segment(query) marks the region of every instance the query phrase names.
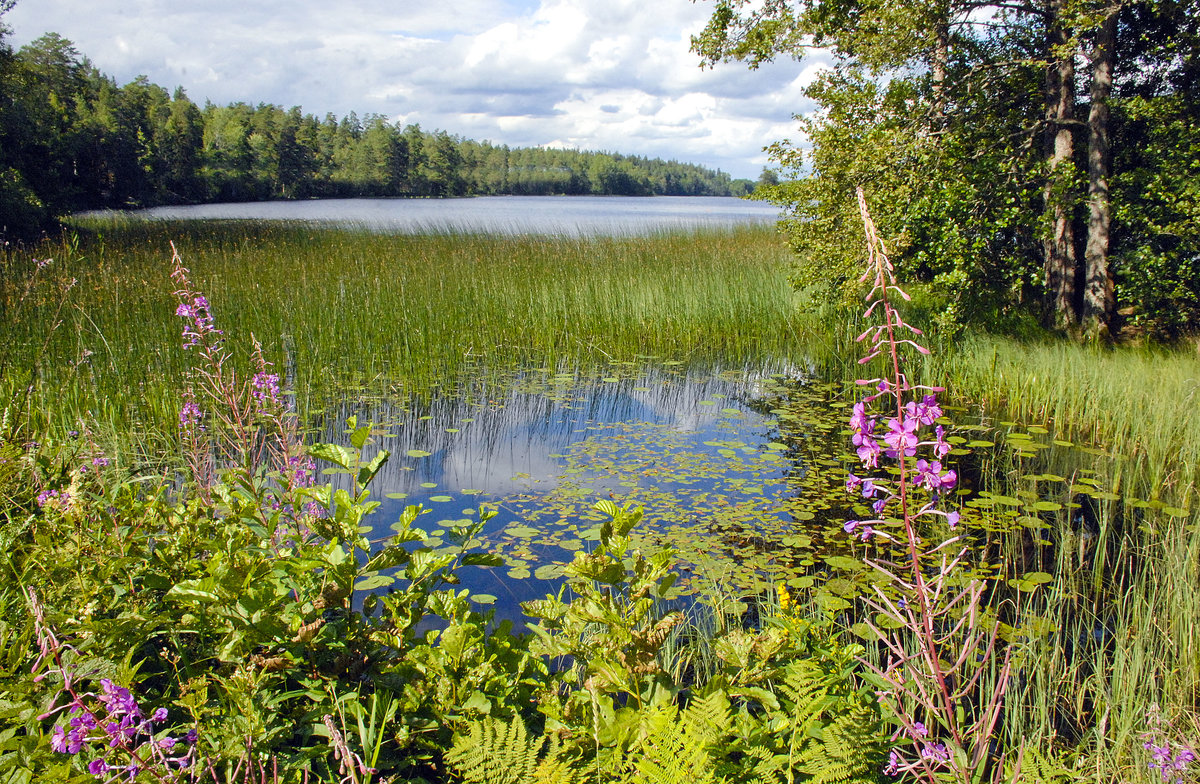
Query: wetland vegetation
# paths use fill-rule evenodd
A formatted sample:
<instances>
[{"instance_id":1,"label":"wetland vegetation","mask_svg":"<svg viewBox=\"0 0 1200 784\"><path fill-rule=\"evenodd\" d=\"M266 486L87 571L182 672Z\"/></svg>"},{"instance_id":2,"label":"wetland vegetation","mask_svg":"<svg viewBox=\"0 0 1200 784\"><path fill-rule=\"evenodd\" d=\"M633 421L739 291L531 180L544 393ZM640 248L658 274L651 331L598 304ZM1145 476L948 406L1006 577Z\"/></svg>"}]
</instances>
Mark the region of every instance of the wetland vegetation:
<instances>
[{"instance_id":1,"label":"wetland vegetation","mask_svg":"<svg viewBox=\"0 0 1200 784\"><path fill-rule=\"evenodd\" d=\"M5 722L0 765L13 780L87 780L94 759L152 780L185 777L179 759L232 780L503 780L495 765L547 780L669 780L673 777L878 780L904 724L877 699L880 636L902 620L865 604L889 583L869 562L902 559L898 538L861 539L844 524L871 515L870 499L845 487L859 460L850 441L858 318L798 304L786 277L787 251L770 228L664 232L640 238L497 236L445 233L399 236L295 224L81 221L63 239L5 255L5 500ZM1186 774L1200 677L1196 419L1186 413L1197 388L1196 358L1186 353L973 336L929 339L930 357L913 354L912 377L951 389L942 400L948 455L961 478L950 500L969 551L954 579L981 584L980 613L993 620L1011 677L981 671L983 693L1005 681L992 742L1014 753L986 757L979 769L1036 781L1157 779L1169 763ZM101 729L79 734L72 754L64 705L75 702L120 724L123 686L144 717L161 708L167 717L111 740ZM171 278L171 242L189 269ZM183 350L184 323L202 342ZM890 513L876 526L897 535Z\"/></svg>"}]
</instances>

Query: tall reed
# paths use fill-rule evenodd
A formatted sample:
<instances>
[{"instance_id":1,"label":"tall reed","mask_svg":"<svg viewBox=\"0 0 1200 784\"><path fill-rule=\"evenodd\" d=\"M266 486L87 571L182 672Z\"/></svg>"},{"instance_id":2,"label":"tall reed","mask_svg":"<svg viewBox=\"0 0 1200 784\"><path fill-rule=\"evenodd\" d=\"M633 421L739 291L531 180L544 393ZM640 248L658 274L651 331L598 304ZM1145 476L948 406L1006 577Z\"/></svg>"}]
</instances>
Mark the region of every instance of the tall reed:
<instances>
[{"instance_id":1,"label":"tall reed","mask_svg":"<svg viewBox=\"0 0 1200 784\"><path fill-rule=\"evenodd\" d=\"M31 407L62 427L87 417L121 430L171 424L179 391L172 386L185 368L184 353L174 345L173 304L165 259L172 240L189 263L194 281L210 296L221 322L241 334L253 334L304 406L319 406L349 385L388 394L452 382L462 371L482 366L633 360L641 356L746 358L788 354L798 344L792 297L785 275L786 252L769 229L707 230L628 238L543 237L440 233L400 236L281 223L141 223L96 221L81 223L82 239L48 243L36 252L55 257L59 275L78 279L76 294L52 343ZM53 315L51 302L31 306L3 337L21 353L33 351ZM250 358L245 352L230 359L249 369Z\"/></svg>"}]
</instances>

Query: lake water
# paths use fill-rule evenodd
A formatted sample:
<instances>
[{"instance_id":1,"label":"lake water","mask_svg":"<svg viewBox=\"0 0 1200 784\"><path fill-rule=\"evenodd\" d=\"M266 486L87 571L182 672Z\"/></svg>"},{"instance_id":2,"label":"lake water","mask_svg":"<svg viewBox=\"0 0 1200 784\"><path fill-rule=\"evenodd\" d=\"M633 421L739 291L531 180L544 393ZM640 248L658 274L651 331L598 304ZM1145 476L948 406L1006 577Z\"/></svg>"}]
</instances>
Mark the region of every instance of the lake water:
<instances>
[{"instance_id":1,"label":"lake water","mask_svg":"<svg viewBox=\"0 0 1200 784\"><path fill-rule=\"evenodd\" d=\"M154 219L226 220L230 219L299 221L333 225L359 227L384 232L459 231L516 234L534 233L576 236L599 235L635 235L671 229L718 228L754 224L769 224L779 219L779 208L762 202L724 197L495 196L457 199L341 199L214 204L162 207L128 213L133 216ZM92 212L86 216L110 214Z\"/></svg>"},{"instance_id":2,"label":"lake water","mask_svg":"<svg viewBox=\"0 0 1200 784\"><path fill-rule=\"evenodd\" d=\"M416 523L441 546L446 530L475 520L485 508L496 512L476 546L503 555L507 564L496 568L466 568L460 575L465 587L495 603L500 617L520 618L519 602L553 593L575 551L592 549L604 517L592 507L600 499L633 504L646 512L636 537L648 548L669 547L676 552L684 593L701 592L718 583L740 592L759 593L790 566L804 558L825 527L839 530L844 511L829 509L828 494L819 490L830 478L811 461L827 458L815 441L830 435L837 451L842 418L822 400L796 407L798 368L786 365L697 368L675 360L639 366L611 366L593 371L539 369L516 373L510 384L403 404L390 400L349 402L328 412L322 440L342 441L347 417L380 425L375 447L392 454L370 489L384 505L369 519L375 539L385 539L406 505L419 504L430 511ZM794 413L771 410L785 396ZM334 485L347 486L347 479L329 468Z\"/></svg>"}]
</instances>

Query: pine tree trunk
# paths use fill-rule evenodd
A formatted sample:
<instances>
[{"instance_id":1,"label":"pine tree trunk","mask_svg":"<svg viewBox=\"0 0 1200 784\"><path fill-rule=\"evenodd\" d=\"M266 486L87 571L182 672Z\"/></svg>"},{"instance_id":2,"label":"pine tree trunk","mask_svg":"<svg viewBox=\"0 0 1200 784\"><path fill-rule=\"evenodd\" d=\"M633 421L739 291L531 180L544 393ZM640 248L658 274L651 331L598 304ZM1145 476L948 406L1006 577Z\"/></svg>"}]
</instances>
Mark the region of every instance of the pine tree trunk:
<instances>
[{"instance_id":1,"label":"pine tree trunk","mask_svg":"<svg viewBox=\"0 0 1200 784\"><path fill-rule=\"evenodd\" d=\"M1109 179L1111 166L1108 104L1113 82L1113 64L1117 24L1117 9L1113 7L1097 31L1092 57L1088 145L1089 205L1088 231L1085 255L1085 278L1083 308L1083 326L1088 333L1107 338L1114 297L1108 263L1111 210L1109 194Z\"/></svg>"},{"instance_id":2,"label":"pine tree trunk","mask_svg":"<svg viewBox=\"0 0 1200 784\"><path fill-rule=\"evenodd\" d=\"M1077 323L1076 258L1070 188L1074 147L1072 123L1074 119L1075 81L1074 57L1060 49L1068 43L1069 38L1061 19L1064 0L1047 0L1047 63L1045 90L1045 134L1044 141L1048 172L1044 188L1044 207L1049 230L1043 241L1046 287L1050 302L1050 318L1057 327L1069 327Z\"/></svg>"}]
</instances>

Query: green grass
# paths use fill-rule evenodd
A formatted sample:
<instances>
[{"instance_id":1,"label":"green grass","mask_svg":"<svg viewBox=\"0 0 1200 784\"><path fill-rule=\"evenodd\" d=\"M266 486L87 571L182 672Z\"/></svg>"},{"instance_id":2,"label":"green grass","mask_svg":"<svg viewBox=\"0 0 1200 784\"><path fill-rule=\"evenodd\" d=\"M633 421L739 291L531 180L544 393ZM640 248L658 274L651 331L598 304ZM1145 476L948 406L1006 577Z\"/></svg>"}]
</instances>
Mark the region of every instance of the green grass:
<instances>
[{"instance_id":1,"label":"green grass","mask_svg":"<svg viewBox=\"0 0 1200 784\"><path fill-rule=\"evenodd\" d=\"M115 429L170 427L176 414L179 383L189 359L181 349L170 274L171 241L177 246L197 288L210 299L218 327L234 338L229 344L244 352L252 333L304 400L322 401L355 387L406 393L452 382L471 369L635 359L647 355L684 359L734 360L791 354L799 344L791 292L786 280L786 251L770 228L664 233L649 237L593 239L441 233L399 236L280 223L80 222L81 241L43 245L32 255L56 259L42 274L76 281L40 367L30 406L61 428L88 417ZM4 340L14 348L12 367L27 366L53 323L57 301L44 286L15 321L3 318ZM28 257L9 256L2 300L6 314L13 313L30 266ZM10 388L24 380L8 374Z\"/></svg>"}]
</instances>

